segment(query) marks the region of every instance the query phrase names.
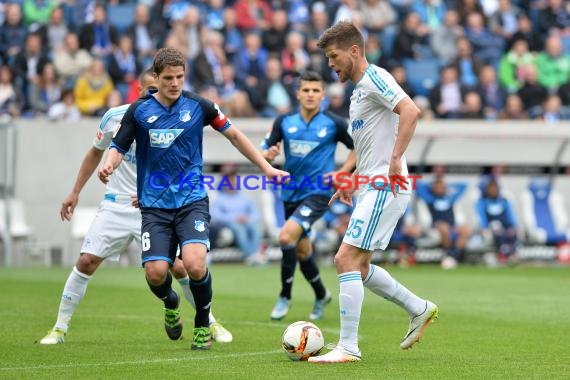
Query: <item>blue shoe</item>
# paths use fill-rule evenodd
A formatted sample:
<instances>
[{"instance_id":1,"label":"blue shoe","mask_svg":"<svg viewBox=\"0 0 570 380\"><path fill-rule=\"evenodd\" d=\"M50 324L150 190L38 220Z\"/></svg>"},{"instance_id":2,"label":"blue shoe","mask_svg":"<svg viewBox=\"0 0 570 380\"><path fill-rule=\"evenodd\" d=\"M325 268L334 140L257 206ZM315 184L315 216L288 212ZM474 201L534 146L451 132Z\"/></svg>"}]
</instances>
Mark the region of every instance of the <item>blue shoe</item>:
<instances>
[{"instance_id":1,"label":"blue shoe","mask_svg":"<svg viewBox=\"0 0 570 380\"><path fill-rule=\"evenodd\" d=\"M325 296L321 299L319 299L315 300L313 308L311 313L309 317L310 320L315 321L313 320L318 320L322 318L324 314L324 309L326 305L330 304L330 303L332 299L332 294L327 289Z\"/></svg>"},{"instance_id":2,"label":"blue shoe","mask_svg":"<svg viewBox=\"0 0 570 380\"><path fill-rule=\"evenodd\" d=\"M280 320L284 318L287 314L288 313L290 304L290 300L284 297L279 297L271 313L271 319L274 320Z\"/></svg>"}]
</instances>

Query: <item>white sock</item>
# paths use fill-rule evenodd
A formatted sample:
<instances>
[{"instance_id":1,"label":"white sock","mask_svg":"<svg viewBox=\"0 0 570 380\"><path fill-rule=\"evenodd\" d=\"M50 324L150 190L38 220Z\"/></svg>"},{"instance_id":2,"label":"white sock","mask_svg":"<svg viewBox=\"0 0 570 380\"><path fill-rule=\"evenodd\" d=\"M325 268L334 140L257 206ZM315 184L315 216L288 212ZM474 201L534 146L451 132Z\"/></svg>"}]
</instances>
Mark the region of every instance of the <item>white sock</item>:
<instances>
[{"instance_id":1,"label":"white sock","mask_svg":"<svg viewBox=\"0 0 570 380\"><path fill-rule=\"evenodd\" d=\"M351 352L359 354L360 352L358 345L358 330L361 312L364 296L364 289L361 277L361 273L357 271L343 273L338 275L340 286L339 302L340 312L340 337L338 345Z\"/></svg>"},{"instance_id":2,"label":"white sock","mask_svg":"<svg viewBox=\"0 0 570 380\"><path fill-rule=\"evenodd\" d=\"M75 309L82 299L84 297L88 283L92 276L87 275L80 272L74 267L68 278L64 287L60 303L57 320L55 326L57 328L67 332L69 324Z\"/></svg>"},{"instance_id":3,"label":"white sock","mask_svg":"<svg viewBox=\"0 0 570 380\"><path fill-rule=\"evenodd\" d=\"M423 312L426 304L424 299L420 298L397 281L385 270L378 266L370 265L370 267L368 275L364 281L364 286L376 294L381 296L390 301L403 308L411 315L417 315Z\"/></svg>"},{"instance_id":4,"label":"white sock","mask_svg":"<svg viewBox=\"0 0 570 380\"><path fill-rule=\"evenodd\" d=\"M183 277L177 280L181 286L184 296L189 303L191 304L194 309L196 308L194 299L193 295L189 286L190 280L188 276ZM216 321L211 311L210 310L209 319L209 324L215 323Z\"/></svg>"}]
</instances>

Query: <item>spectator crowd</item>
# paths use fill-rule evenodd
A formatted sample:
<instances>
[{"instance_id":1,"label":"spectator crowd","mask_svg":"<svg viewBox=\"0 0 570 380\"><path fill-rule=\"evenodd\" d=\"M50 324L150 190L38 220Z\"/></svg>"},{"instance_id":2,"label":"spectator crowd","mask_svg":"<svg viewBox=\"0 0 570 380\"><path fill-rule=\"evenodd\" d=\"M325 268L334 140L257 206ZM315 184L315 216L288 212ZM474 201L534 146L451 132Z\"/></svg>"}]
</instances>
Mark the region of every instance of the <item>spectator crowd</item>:
<instances>
[{"instance_id":1,"label":"spectator crowd","mask_svg":"<svg viewBox=\"0 0 570 380\"><path fill-rule=\"evenodd\" d=\"M317 39L327 27L341 20L352 20L366 36L367 60L391 71L400 84L424 111L423 118L498 119L539 119L551 122L570 119L570 2L562 0L337 0L323 1L301 0L282 1L276 0L142 0L98 2L91 0L0 0L0 113L18 117L46 116L54 120L76 120L81 117L100 116L111 107L137 99L138 75L151 64L154 51L163 46L177 47L188 59L187 88L215 101L232 117L273 117L296 110L295 85L299 73L309 69L320 72L329 86L324 107L347 118L351 85L336 83L336 74L328 68L326 57L316 46Z\"/></svg>"}]
</instances>

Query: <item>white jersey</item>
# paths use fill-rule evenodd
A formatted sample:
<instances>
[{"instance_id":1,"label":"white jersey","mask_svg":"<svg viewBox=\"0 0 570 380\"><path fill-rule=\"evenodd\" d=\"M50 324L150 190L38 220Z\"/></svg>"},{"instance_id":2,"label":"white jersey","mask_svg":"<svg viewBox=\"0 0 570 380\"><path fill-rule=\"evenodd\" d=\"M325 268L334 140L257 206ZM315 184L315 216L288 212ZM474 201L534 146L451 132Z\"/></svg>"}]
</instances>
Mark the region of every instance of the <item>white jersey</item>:
<instances>
[{"instance_id":1,"label":"white jersey","mask_svg":"<svg viewBox=\"0 0 570 380\"><path fill-rule=\"evenodd\" d=\"M123 162L114 172L106 186L106 193L113 195L132 195L137 194L136 176L137 172L135 153L136 146L134 141L128 152L124 155ZM100 150L106 150L111 144L113 138L127 109L129 108L130 104L126 104L118 107L114 107L108 110L104 115L100 123L98 131L93 143L94 147Z\"/></svg>"},{"instance_id":2,"label":"white jersey","mask_svg":"<svg viewBox=\"0 0 570 380\"><path fill-rule=\"evenodd\" d=\"M351 129L357 160L357 168L360 175L370 178L380 175L387 176L389 169L389 165L398 130L399 116L392 111L400 101L408 96L386 70L373 64L369 65L360 81L356 83L350 101L350 117ZM402 160L402 175L406 176L408 172L406 161L403 155Z\"/></svg>"}]
</instances>

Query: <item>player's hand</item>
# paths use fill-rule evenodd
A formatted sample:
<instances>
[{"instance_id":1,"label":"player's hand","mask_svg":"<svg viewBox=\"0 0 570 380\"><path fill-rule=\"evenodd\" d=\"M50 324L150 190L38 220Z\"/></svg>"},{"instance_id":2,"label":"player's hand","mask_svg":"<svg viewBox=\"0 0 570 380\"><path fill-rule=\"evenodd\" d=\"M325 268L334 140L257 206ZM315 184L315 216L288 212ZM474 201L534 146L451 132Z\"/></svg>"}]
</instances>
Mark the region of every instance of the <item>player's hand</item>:
<instances>
[{"instance_id":1,"label":"player's hand","mask_svg":"<svg viewBox=\"0 0 570 380\"><path fill-rule=\"evenodd\" d=\"M409 183L406 177L401 175L402 168L400 159L392 159L390 163L389 171L388 176L390 183L390 188L394 196L397 197L398 188L403 190L407 190Z\"/></svg>"},{"instance_id":2,"label":"player's hand","mask_svg":"<svg viewBox=\"0 0 570 380\"><path fill-rule=\"evenodd\" d=\"M264 174L269 180L276 181L277 184L288 183L290 180L290 173L282 170L277 169L273 167L270 167Z\"/></svg>"},{"instance_id":3,"label":"player's hand","mask_svg":"<svg viewBox=\"0 0 570 380\"><path fill-rule=\"evenodd\" d=\"M107 184L109 180L108 176L112 175L112 174L114 170L111 164L106 164L100 168L98 172L98 176L101 181L105 184Z\"/></svg>"},{"instance_id":4,"label":"player's hand","mask_svg":"<svg viewBox=\"0 0 570 380\"><path fill-rule=\"evenodd\" d=\"M66 197L62 203L62 205L60 211L60 216L62 221L66 221L64 220L70 221L74 211L79 199L78 194L71 193Z\"/></svg>"},{"instance_id":5,"label":"player's hand","mask_svg":"<svg viewBox=\"0 0 570 380\"><path fill-rule=\"evenodd\" d=\"M339 199L342 203L347 205L351 207L353 206L352 199L353 194L355 190L352 188L348 188L350 189L338 189L333 195L329 201L328 204L330 206L334 203L336 199Z\"/></svg>"},{"instance_id":6,"label":"player's hand","mask_svg":"<svg viewBox=\"0 0 570 380\"><path fill-rule=\"evenodd\" d=\"M269 161L273 161L276 157L280 155L281 151L280 146L281 146L281 142L277 142L276 144L267 149L266 154L266 159Z\"/></svg>"},{"instance_id":7,"label":"player's hand","mask_svg":"<svg viewBox=\"0 0 570 380\"><path fill-rule=\"evenodd\" d=\"M131 195L131 205L136 208L139 208L139 201L137 195Z\"/></svg>"},{"instance_id":8,"label":"player's hand","mask_svg":"<svg viewBox=\"0 0 570 380\"><path fill-rule=\"evenodd\" d=\"M351 173L347 172L339 171L330 171L332 172L325 173L323 176L323 182L326 186L332 183L332 187L336 189L340 188L343 183L345 184L346 182L339 181L339 179L345 179L345 181L351 178Z\"/></svg>"}]
</instances>

